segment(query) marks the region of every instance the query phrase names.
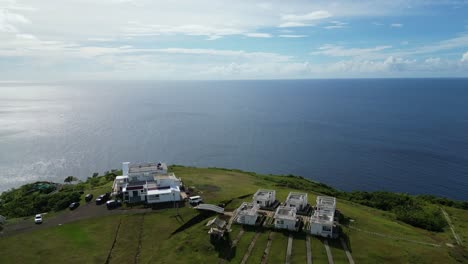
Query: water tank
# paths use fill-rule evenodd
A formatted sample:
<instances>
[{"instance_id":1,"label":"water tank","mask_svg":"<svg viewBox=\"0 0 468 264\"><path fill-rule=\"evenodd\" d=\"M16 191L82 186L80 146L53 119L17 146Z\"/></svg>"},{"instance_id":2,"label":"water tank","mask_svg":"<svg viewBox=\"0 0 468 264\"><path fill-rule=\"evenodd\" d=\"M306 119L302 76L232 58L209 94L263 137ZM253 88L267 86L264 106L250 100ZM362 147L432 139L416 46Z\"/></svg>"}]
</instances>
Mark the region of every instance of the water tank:
<instances>
[{"instance_id":1,"label":"water tank","mask_svg":"<svg viewBox=\"0 0 468 264\"><path fill-rule=\"evenodd\" d=\"M122 165L122 173L123 171L122 175L124 176L128 176L129 170L129 166L130 162L123 162Z\"/></svg>"}]
</instances>

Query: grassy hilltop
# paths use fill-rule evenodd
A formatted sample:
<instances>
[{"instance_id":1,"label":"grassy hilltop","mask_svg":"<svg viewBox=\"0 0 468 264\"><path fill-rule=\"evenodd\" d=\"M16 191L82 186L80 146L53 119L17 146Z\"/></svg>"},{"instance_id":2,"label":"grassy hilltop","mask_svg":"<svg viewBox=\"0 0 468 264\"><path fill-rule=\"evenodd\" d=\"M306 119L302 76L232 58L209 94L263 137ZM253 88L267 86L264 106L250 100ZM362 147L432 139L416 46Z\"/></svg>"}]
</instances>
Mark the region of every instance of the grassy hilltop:
<instances>
[{"instance_id":1,"label":"grassy hilltop","mask_svg":"<svg viewBox=\"0 0 468 264\"><path fill-rule=\"evenodd\" d=\"M250 201L253 193L260 188L276 189L278 201L284 201L290 191L306 191L309 195L309 203L314 205L316 195L325 194L338 196L337 207L345 217L343 230L355 263L467 263L468 212L462 203L431 197L407 198L403 195L392 196L386 193L343 193L324 185L293 176L271 176L226 169L172 166L171 171L181 178L186 186L193 186L203 197L206 203L226 203L226 211L232 211L244 201ZM198 211L188 207L178 209L180 216L176 216L176 210L171 208L156 210L147 209L117 210L109 214L38 229L30 232L20 232L0 238L0 263L57 263L63 261L70 263L216 263L222 261L240 264L258 230L259 235L246 263L260 263L269 239L269 230L246 228L237 245L231 249L229 254L211 244L205 225L209 218L199 221ZM281 263L285 261L288 236L288 232L272 232L268 263ZM298 232L294 236L291 263L306 263L306 235ZM110 176L97 178L77 186L96 195L111 188ZM311 236L312 259L314 263L328 263L323 240ZM328 240L335 263L349 263L339 241ZM404 218L404 208L417 211L421 216L408 216L412 220L432 216L437 219L420 226ZM439 212L442 207L449 215L452 223L463 244L458 246L449 227ZM58 218L80 213L80 211L59 211L45 215L45 222ZM32 222L32 217L13 219L5 225L5 230L24 221ZM234 224L229 236L234 241L243 228ZM399 204L384 202L387 195L391 199L397 199ZM90 208L83 204L78 210L86 211ZM108 211L104 207L96 209Z\"/></svg>"}]
</instances>

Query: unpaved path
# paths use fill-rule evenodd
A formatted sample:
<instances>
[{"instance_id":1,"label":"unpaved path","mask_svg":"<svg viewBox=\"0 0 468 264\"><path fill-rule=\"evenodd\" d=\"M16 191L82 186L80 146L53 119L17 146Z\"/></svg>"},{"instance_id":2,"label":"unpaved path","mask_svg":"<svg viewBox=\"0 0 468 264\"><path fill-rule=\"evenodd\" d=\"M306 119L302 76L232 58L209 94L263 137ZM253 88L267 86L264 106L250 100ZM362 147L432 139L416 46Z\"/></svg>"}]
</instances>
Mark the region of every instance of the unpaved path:
<instances>
[{"instance_id":1,"label":"unpaved path","mask_svg":"<svg viewBox=\"0 0 468 264\"><path fill-rule=\"evenodd\" d=\"M266 264L268 259L268 257L272 243L273 237L274 232L270 231L268 238L268 240L266 248L262 257L262 259L261 264Z\"/></svg>"},{"instance_id":2,"label":"unpaved path","mask_svg":"<svg viewBox=\"0 0 468 264\"><path fill-rule=\"evenodd\" d=\"M307 257L307 264L312 264L312 257L311 246L310 235L307 235L306 237L306 241Z\"/></svg>"},{"instance_id":3,"label":"unpaved path","mask_svg":"<svg viewBox=\"0 0 468 264\"><path fill-rule=\"evenodd\" d=\"M150 212L152 208L138 209L120 209L108 210L105 205L96 205L91 203L81 205L76 209L72 211L67 209L49 218L47 214L43 214L43 224L34 224L34 215L19 222L5 225L2 233L0 233L0 237L10 236L25 232L28 232L68 223L74 222L80 220L104 216L111 215L131 214L138 213Z\"/></svg>"},{"instance_id":4,"label":"unpaved path","mask_svg":"<svg viewBox=\"0 0 468 264\"><path fill-rule=\"evenodd\" d=\"M293 241L293 235L291 234L289 234L288 242L287 246L286 257L285 264L290 264L291 262L292 249Z\"/></svg>"},{"instance_id":5,"label":"unpaved path","mask_svg":"<svg viewBox=\"0 0 468 264\"><path fill-rule=\"evenodd\" d=\"M447 212L442 208L441 209L441 210L447 222L448 223L453 235L456 242L459 246L462 246L462 242L460 238L456 232L455 231L454 227L451 222L450 218Z\"/></svg>"},{"instance_id":6,"label":"unpaved path","mask_svg":"<svg viewBox=\"0 0 468 264\"><path fill-rule=\"evenodd\" d=\"M329 248L329 244L327 239L325 239L324 242L324 244L326 251L328 259L328 263L330 264L334 264L334 262L330 247Z\"/></svg>"},{"instance_id":7,"label":"unpaved path","mask_svg":"<svg viewBox=\"0 0 468 264\"><path fill-rule=\"evenodd\" d=\"M354 264L354 261L351 254L345 241L343 238L340 238L341 243L343 248L345 251L346 255L348 259L349 264Z\"/></svg>"},{"instance_id":8,"label":"unpaved path","mask_svg":"<svg viewBox=\"0 0 468 264\"><path fill-rule=\"evenodd\" d=\"M248 248L248 249L243 258L241 264L245 264L247 261L253 249L258 238L261 232L257 231Z\"/></svg>"}]
</instances>

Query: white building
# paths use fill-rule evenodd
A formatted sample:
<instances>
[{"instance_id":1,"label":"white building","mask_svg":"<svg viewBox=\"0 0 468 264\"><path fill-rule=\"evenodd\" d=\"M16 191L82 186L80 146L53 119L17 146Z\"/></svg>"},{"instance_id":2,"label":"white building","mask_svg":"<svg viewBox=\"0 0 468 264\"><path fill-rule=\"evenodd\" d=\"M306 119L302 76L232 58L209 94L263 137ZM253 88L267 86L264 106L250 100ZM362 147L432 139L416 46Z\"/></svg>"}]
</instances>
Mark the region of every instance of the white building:
<instances>
[{"instance_id":1,"label":"white building","mask_svg":"<svg viewBox=\"0 0 468 264\"><path fill-rule=\"evenodd\" d=\"M298 210L294 207L279 206L276 211L274 217L274 224L275 228L280 229L285 229L295 231L297 231L299 227L299 221L297 217L296 216L296 210Z\"/></svg>"},{"instance_id":2,"label":"white building","mask_svg":"<svg viewBox=\"0 0 468 264\"><path fill-rule=\"evenodd\" d=\"M258 216L259 205L257 204L244 202L237 210L237 217L236 222L242 224L251 225L255 225L259 215Z\"/></svg>"},{"instance_id":3,"label":"white building","mask_svg":"<svg viewBox=\"0 0 468 264\"><path fill-rule=\"evenodd\" d=\"M257 204L261 207L268 207L274 204L276 199L275 196L276 193L275 190L268 190L260 189L254 194L253 199L253 203Z\"/></svg>"},{"instance_id":4,"label":"white building","mask_svg":"<svg viewBox=\"0 0 468 264\"><path fill-rule=\"evenodd\" d=\"M124 162L122 166L123 174L124 175L116 177L113 187L114 192L122 193L124 202L131 203L143 202L146 203L158 203L176 201L181 201L180 188L183 185L181 179L176 177L173 173L167 173L167 166L163 163L149 163L131 164L128 162Z\"/></svg>"},{"instance_id":5,"label":"white building","mask_svg":"<svg viewBox=\"0 0 468 264\"><path fill-rule=\"evenodd\" d=\"M290 192L286 200L285 205L285 206L289 207L293 207L297 208L298 211L302 211L303 210L307 207L308 203L308 194L306 193Z\"/></svg>"},{"instance_id":6,"label":"white building","mask_svg":"<svg viewBox=\"0 0 468 264\"><path fill-rule=\"evenodd\" d=\"M334 236L333 231L335 227L334 222L334 217L336 206L336 198L332 197L324 196L317 196L317 202L316 209L310 219L310 230L311 234L320 236L325 237L330 237Z\"/></svg>"}]
</instances>

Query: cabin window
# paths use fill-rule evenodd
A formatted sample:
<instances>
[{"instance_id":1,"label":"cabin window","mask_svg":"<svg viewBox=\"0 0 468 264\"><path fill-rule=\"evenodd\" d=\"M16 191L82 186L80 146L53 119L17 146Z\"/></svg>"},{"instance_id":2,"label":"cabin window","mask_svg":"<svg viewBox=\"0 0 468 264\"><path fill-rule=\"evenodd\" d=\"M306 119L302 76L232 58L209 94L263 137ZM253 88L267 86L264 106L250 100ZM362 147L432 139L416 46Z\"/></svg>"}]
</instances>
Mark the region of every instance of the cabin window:
<instances>
[{"instance_id":1,"label":"cabin window","mask_svg":"<svg viewBox=\"0 0 468 264\"><path fill-rule=\"evenodd\" d=\"M331 231L331 227L329 226L323 226L322 229L322 231L325 231L330 232Z\"/></svg>"}]
</instances>

